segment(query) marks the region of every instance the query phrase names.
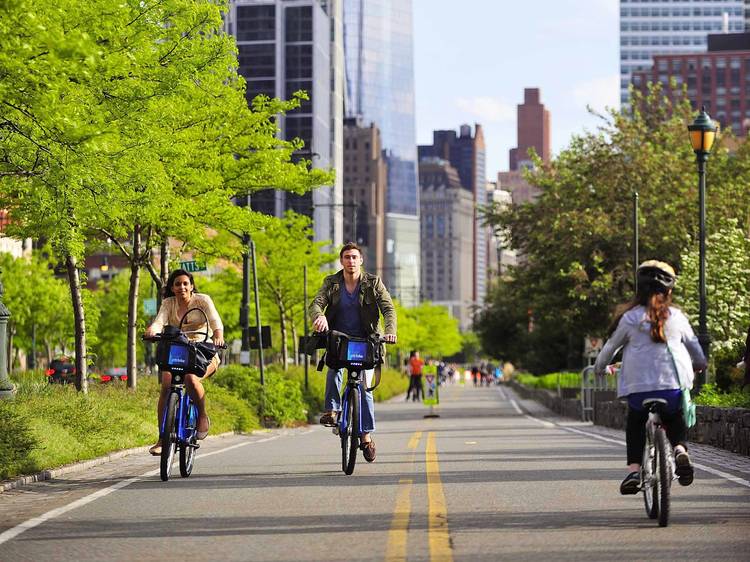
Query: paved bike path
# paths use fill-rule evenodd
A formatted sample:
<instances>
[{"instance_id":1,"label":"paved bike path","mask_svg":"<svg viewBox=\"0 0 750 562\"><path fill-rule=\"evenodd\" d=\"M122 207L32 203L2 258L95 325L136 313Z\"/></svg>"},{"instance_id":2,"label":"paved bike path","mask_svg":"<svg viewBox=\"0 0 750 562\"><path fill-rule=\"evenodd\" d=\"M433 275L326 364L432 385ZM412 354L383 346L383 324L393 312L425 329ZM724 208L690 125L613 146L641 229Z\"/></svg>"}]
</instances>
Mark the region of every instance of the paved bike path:
<instances>
[{"instance_id":1,"label":"paved bike path","mask_svg":"<svg viewBox=\"0 0 750 562\"><path fill-rule=\"evenodd\" d=\"M326 428L312 427L212 440L201 447L193 476L164 483L154 473L43 522L0 544L0 560L408 560L630 560L643 559L746 560L750 544L750 489L711 474L698 472L695 484L687 489L675 486L671 527L662 530L646 518L640 497L620 497L616 491L624 470L624 447L569 431L546 420L518 412L518 402L503 389L455 386L443 388L440 418L424 419L425 407L399 400L377 405L377 461L367 465L360 456L353 477L341 474L338 440ZM148 456L120 460L80 474L0 494L0 535L18 524L101 490L158 469L156 459Z\"/></svg>"}]
</instances>

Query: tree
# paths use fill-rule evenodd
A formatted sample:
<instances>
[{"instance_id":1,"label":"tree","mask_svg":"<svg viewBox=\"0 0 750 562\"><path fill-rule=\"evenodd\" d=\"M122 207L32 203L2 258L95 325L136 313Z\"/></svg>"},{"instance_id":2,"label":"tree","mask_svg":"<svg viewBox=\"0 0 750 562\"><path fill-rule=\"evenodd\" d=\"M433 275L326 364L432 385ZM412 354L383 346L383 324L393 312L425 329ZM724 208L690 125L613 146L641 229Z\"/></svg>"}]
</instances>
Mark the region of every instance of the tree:
<instances>
[{"instance_id":1,"label":"tree","mask_svg":"<svg viewBox=\"0 0 750 562\"><path fill-rule=\"evenodd\" d=\"M308 297L312 299L324 276L323 268L334 262L338 256L334 253L325 251L326 242L313 242L310 218L289 212L280 223L270 224L267 229L254 235L254 239L257 248L256 257L259 287L264 297L274 305L279 323L282 361L286 370L288 361L288 329L291 333L295 358L297 355L297 329L304 318L303 299L304 286L303 279L303 266L308 265Z\"/></svg>"},{"instance_id":2,"label":"tree","mask_svg":"<svg viewBox=\"0 0 750 562\"><path fill-rule=\"evenodd\" d=\"M424 302L412 308L403 308L396 302L396 308L398 323L398 332L397 349L405 354L415 349L424 355L438 358L452 355L462 349L462 338L458 328L458 320L452 317L445 307L428 302Z\"/></svg>"},{"instance_id":3,"label":"tree","mask_svg":"<svg viewBox=\"0 0 750 562\"><path fill-rule=\"evenodd\" d=\"M250 232L268 220L232 204L231 198L270 186L300 193L331 180L325 172L309 170L307 161L291 163L291 153L302 145L277 139L277 116L298 104L302 95L289 102L259 98L249 110L244 95L244 83L237 73L236 48L232 38L222 32L221 3L211 1L165 0L158 2L127 1L114 6L106 0L65 0L52 4L15 0L5 4L0 33L4 46L0 66L4 79L0 91L4 135L0 136L0 174L4 180L0 203L10 211L13 235L49 238L57 256L66 264L76 320L76 358L81 390L85 390L86 327L78 265L83 256L85 239L93 233L110 238L129 260L131 271L128 304L128 348L129 386L135 387L135 338L139 269L151 264L151 244L174 236L191 248L238 254L237 244L212 243L214 238L223 241L221 231Z\"/></svg>"},{"instance_id":4,"label":"tree","mask_svg":"<svg viewBox=\"0 0 750 562\"><path fill-rule=\"evenodd\" d=\"M498 207L486 209L486 221L509 238L512 247L525 257L512 272L512 278L499 281L503 288L491 294L504 314L501 318L492 318L492 302L481 317L479 331L487 343L491 325L515 336L515 361L519 361L537 338L560 350L563 357L577 355L583 335L604 333L614 305L632 297L632 192L637 190L640 197L640 259L659 258L681 268L683 249L697 243L698 228L696 159L687 140L686 126L694 116L687 102L670 103L657 84L645 97L634 91L630 115L611 111L602 117L602 128L576 137L549 166L536 159L536 168L527 173L527 179L542 190L538 202L505 209ZM748 227L750 153L745 146L733 154L720 145L711 156L708 208L709 231L733 217L743 229ZM523 335L523 318L531 310L534 330ZM528 353L549 355L549 350L533 349ZM543 356L534 361L543 365Z\"/></svg>"},{"instance_id":5,"label":"tree","mask_svg":"<svg viewBox=\"0 0 750 562\"><path fill-rule=\"evenodd\" d=\"M2 299L11 312L8 329L10 348L17 351L10 354L12 364L18 360L18 351L22 349L28 356L32 351L32 347L36 347L37 354L44 348L46 360L50 361L56 348L63 350L71 346L73 321L71 308L66 302L66 283L55 277L51 264L38 256L31 258L15 258L7 253L0 253L0 267L5 292ZM37 341L32 345L32 338Z\"/></svg>"}]
</instances>

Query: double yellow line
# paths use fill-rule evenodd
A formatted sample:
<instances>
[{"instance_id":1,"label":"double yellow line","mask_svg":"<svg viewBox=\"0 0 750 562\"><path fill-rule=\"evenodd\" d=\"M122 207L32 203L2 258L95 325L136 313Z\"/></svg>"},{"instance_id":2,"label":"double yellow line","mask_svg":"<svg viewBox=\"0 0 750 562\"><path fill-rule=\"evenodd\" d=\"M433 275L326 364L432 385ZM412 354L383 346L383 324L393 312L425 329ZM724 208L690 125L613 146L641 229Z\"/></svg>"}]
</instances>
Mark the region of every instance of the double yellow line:
<instances>
[{"instance_id":1,"label":"double yellow line","mask_svg":"<svg viewBox=\"0 0 750 562\"><path fill-rule=\"evenodd\" d=\"M425 455L426 465L428 505L428 539L431 562L452 562L453 558L450 543L446 503L440 475L435 436L434 432L428 432ZM406 560L408 527L411 508L411 492L413 483L413 479L401 479L394 512L388 538L386 557L386 562L401 562ZM411 438L407 446L413 451L411 459L413 463L422 432L418 430Z\"/></svg>"}]
</instances>

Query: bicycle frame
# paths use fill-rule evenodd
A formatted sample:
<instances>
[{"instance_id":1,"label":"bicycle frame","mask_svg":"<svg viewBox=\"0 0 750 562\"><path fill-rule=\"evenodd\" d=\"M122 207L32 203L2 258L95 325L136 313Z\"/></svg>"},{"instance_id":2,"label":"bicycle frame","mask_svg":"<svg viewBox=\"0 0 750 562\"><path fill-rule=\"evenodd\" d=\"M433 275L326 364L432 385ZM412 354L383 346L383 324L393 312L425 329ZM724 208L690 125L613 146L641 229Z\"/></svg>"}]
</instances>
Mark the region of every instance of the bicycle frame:
<instances>
[{"instance_id":1,"label":"bicycle frame","mask_svg":"<svg viewBox=\"0 0 750 562\"><path fill-rule=\"evenodd\" d=\"M361 402L366 388L364 388L362 378L364 371L358 371L347 367L347 382L343 386L342 409L342 413L347 411L349 399L349 389L353 387L359 387L360 406L357 411L358 413L355 430L358 436L362 436L362 413ZM347 423L347 415L342 415L339 424L339 434L344 434L348 428Z\"/></svg>"},{"instance_id":2,"label":"bicycle frame","mask_svg":"<svg viewBox=\"0 0 750 562\"><path fill-rule=\"evenodd\" d=\"M167 404L169 401L169 395L175 393L178 395L177 410L177 415L176 438L178 443L187 444L190 440L196 431L196 426L189 428L189 419L190 407L195 405L184 388L184 384L179 383L171 385L170 393L167 398ZM165 407L164 415L161 423L160 434L164 434L168 413Z\"/></svg>"}]
</instances>

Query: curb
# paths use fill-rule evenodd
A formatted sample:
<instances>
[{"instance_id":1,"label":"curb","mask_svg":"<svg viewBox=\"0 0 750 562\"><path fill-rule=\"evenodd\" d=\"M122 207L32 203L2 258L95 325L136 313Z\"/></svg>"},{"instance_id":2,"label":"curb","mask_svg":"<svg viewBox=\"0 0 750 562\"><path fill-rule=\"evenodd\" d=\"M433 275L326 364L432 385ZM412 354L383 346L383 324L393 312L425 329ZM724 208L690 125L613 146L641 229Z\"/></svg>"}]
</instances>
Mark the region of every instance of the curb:
<instances>
[{"instance_id":1,"label":"curb","mask_svg":"<svg viewBox=\"0 0 750 562\"><path fill-rule=\"evenodd\" d=\"M7 491L38 482L54 479L66 474L82 472L94 467L138 453L147 453L150 445L112 452L107 455L88 460L66 465L52 469L46 469L35 474L22 476L10 481L0 482L0 494ZM207 439L217 439L243 434L235 432L228 432L217 435L208 437Z\"/></svg>"}]
</instances>

